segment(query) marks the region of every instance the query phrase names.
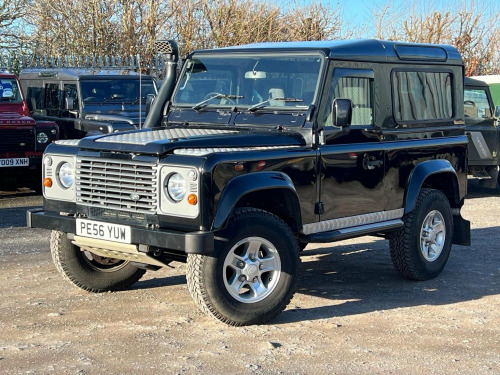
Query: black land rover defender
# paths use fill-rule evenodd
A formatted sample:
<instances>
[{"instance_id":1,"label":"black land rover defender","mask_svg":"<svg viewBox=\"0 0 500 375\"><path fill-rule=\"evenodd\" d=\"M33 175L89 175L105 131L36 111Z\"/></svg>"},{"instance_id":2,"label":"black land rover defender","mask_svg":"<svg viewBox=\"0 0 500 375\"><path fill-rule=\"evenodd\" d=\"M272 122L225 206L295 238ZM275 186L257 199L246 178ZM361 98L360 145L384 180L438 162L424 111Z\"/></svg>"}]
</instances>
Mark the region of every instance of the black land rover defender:
<instances>
[{"instance_id":1,"label":"black land rover defender","mask_svg":"<svg viewBox=\"0 0 500 375\"><path fill-rule=\"evenodd\" d=\"M464 112L466 129L470 134L471 141L468 150L468 165L469 175L476 177L481 178L481 184L485 187L494 188L500 185L500 175L499 171L500 161L500 128L498 124L498 119L500 115L500 106L494 107L489 87L485 82L471 78L465 78L464 85Z\"/></svg>"},{"instance_id":2,"label":"black land rover defender","mask_svg":"<svg viewBox=\"0 0 500 375\"><path fill-rule=\"evenodd\" d=\"M176 81L176 53L172 53L165 81L146 121L147 129L58 142L47 149L44 159L44 208L27 213L29 226L52 229L51 250L54 262L64 278L84 290L96 292L124 289L138 281L147 269L156 269L174 261L187 261L187 283L193 299L202 311L230 325L261 324L278 315L292 299L299 273L300 253L307 243L325 243L370 234L388 239L393 265L406 278L420 280L436 277L444 269L453 243L467 245L470 239L470 223L460 216L467 185L467 142L463 114L463 63L457 50L449 46L407 44L374 40L258 44L195 52L189 55Z\"/></svg>"},{"instance_id":3,"label":"black land rover defender","mask_svg":"<svg viewBox=\"0 0 500 375\"><path fill-rule=\"evenodd\" d=\"M157 93L156 84L152 77L147 75L140 75L128 69L115 69L77 68L28 68L20 72L20 77L32 118L39 120L47 120L56 122L61 130L61 138L77 139L90 135L113 133L119 131L139 129L146 118L148 99L151 101Z\"/></svg>"}]
</instances>

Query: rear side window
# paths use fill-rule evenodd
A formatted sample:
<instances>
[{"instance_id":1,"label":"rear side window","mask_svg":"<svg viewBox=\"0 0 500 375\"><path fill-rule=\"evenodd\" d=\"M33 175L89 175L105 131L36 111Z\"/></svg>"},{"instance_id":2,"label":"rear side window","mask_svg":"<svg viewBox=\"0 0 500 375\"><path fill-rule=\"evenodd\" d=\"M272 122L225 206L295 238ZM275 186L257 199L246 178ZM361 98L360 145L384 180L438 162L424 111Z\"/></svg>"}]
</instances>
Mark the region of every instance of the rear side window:
<instances>
[{"instance_id":1,"label":"rear side window","mask_svg":"<svg viewBox=\"0 0 500 375\"><path fill-rule=\"evenodd\" d=\"M397 122L425 121L426 120L448 120L453 117L452 74L448 72L408 71L394 71L392 80L393 88L394 116Z\"/></svg>"}]
</instances>

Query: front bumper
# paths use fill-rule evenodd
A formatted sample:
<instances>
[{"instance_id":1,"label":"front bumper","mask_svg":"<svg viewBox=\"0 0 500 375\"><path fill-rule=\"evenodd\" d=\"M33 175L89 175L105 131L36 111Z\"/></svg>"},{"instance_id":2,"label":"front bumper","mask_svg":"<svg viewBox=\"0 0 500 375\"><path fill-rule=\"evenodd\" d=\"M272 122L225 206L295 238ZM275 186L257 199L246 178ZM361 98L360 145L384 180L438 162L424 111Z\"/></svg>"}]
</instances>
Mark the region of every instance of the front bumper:
<instances>
[{"instance_id":1,"label":"front bumper","mask_svg":"<svg viewBox=\"0 0 500 375\"><path fill-rule=\"evenodd\" d=\"M160 229L150 229L133 226L131 226L131 243L137 245L144 245L166 249L182 251L188 254L200 254L207 255L213 253L214 243L214 236L213 232L198 231L199 232L184 232ZM27 227L55 230L67 233L76 234L76 218L72 216L65 216L55 212L47 212L41 209L32 209L27 211Z\"/></svg>"}]
</instances>

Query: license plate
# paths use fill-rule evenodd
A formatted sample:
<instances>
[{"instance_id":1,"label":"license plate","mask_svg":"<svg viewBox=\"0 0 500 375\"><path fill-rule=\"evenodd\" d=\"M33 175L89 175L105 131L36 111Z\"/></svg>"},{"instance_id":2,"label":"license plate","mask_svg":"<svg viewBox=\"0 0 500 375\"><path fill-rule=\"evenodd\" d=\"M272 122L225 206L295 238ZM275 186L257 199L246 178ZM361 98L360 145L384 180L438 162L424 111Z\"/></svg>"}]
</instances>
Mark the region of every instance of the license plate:
<instances>
[{"instance_id":1,"label":"license plate","mask_svg":"<svg viewBox=\"0 0 500 375\"><path fill-rule=\"evenodd\" d=\"M29 166L29 158L8 158L4 159L0 159L0 167L22 167Z\"/></svg>"},{"instance_id":2,"label":"license plate","mask_svg":"<svg viewBox=\"0 0 500 375\"><path fill-rule=\"evenodd\" d=\"M128 226L97 221L82 219L76 219L76 234L83 237L87 237L106 240L123 243L131 243L131 228Z\"/></svg>"}]
</instances>

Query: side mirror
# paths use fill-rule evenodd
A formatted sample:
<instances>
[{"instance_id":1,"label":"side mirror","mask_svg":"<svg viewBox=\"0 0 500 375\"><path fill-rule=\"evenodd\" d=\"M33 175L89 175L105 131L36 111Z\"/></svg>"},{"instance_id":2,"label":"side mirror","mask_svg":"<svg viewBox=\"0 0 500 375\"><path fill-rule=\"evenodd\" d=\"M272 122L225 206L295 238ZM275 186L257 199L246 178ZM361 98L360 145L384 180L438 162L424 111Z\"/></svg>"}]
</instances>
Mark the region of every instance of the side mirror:
<instances>
[{"instance_id":1,"label":"side mirror","mask_svg":"<svg viewBox=\"0 0 500 375\"><path fill-rule=\"evenodd\" d=\"M74 98L66 97L65 100L65 109L68 110L73 110L74 108Z\"/></svg>"},{"instance_id":2,"label":"side mirror","mask_svg":"<svg viewBox=\"0 0 500 375\"><path fill-rule=\"evenodd\" d=\"M496 106L494 116L496 118L500 118L500 106Z\"/></svg>"},{"instance_id":3,"label":"side mirror","mask_svg":"<svg viewBox=\"0 0 500 375\"><path fill-rule=\"evenodd\" d=\"M146 98L146 112L149 112L154 101L156 96L153 94L148 94Z\"/></svg>"},{"instance_id":4,"label":"side mirror","mask_svg":"<svg viewBox=\"0 0 500 375\"><path fill-rule=\"evenodd\" d=\"M352 103L350 99L337 98L339 99L334 99L331 105L332 125L338 127L342 128L346 128L351 125L352 115Z\"/></svg>"}]
</instances>

